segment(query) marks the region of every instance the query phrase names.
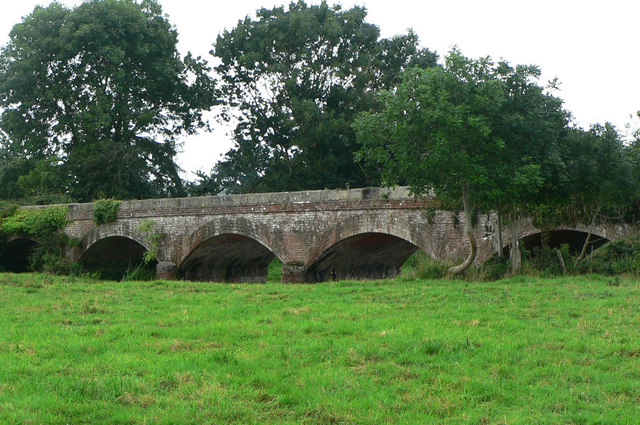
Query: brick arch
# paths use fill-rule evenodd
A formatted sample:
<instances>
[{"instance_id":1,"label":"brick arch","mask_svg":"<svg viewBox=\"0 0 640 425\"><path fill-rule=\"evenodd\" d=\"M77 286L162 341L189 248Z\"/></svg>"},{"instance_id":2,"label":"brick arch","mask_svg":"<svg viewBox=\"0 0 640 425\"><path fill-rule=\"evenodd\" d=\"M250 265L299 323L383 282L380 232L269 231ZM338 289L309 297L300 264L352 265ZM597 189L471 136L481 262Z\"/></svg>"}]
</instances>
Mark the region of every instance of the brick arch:
<instances>
[{"instance_id":1,"label":"brick arch","mask_svg":"<svg viewBox=\"0 0 640 425\"><path fill-rule=\"evenodd\" d=\"M276 239L270 229L245 218L235 216L233 217L218 217L202 226L184 241L182 248L177 256L178 277L190 280L200 280L238 282L265 282L269 265L275 257L282 258L285 252L283 244Z\"/></svg>"},{"instance_id":2,"label":"brick arch","mask_svg":"<svg viewBox=\"0 0 640 425\"><path fill-rule=\"evenodd\" d=\"M145 236L138 231L127 222L118 222L112 223L103 224L91 230L83 239L83 254L95 244L103 239L115 237L121 237L129 239L139 244L147 250L151 249L151 247Z\"/></svg>"},{"instance_id":3,"label":"brick arch","mask_svg":"<svg viewBox=\"0 0 640 425\"><path fill-rule=\"evenodd\" d=\"M536 228L529 219L523 224L519 240L521 241L532 236L548 232L571 232L582 233L586 235L589 231L589 226L581 223L570 224L564 224L545 229ZM626 225L622 230L615 225L595 226L592 231L592 240L599 238L610 240L616 239L621 233L626 234L630 232ZM486 240L479 245L479 254L476 263L481 265L497 254L498 250L497 241L495 237L490 240ZM503 244L502 249L507 248L511 242L511 234L508 227L503 230Z\"/></svg>"},{"instance_id":4,"label":"brick arch","mask_svg":"<svg viewBox=\"0 0 640 425\"><path fill-rule=\"evenodd\" d=\"M420 229L396 217L385 214L376 215L366 214L349 218L333 226L318 237L309 250L305 264L306 266L310 266L316 262L328 249L340 242L348 238L361 234L369 233L386 234L403 240L415 246L423 251L432 258L437 258L431 246L426 244Z\"/></svg>"},{"instance_id":5,"label":"brick arch","mask_svg":"<svg viewBox=\"0 0 640 425\"><path fill-rule=\"evenodd\" d=\"M426 251L428 255L433 256L423 239L419 239L419 231L411 225L411 221L397 218L389 214L366 214L349 218L337 224L322 234L311 248L306 263L306 281L312 282L356 278L385 278L398 276L401 266L418 248Z\"/></svg>"},{"instance_id":6,"label":"brick arch","mask_svg":"<svg viewBox=\"0 0 640 425\"><path fill-rule=\"evenodd\" d=\"M574 232L578 232L587 234L589 231L589 226L584 225L580 223L572 226L564 225L556 226L552 228L544 229L545 230L536 228L531 225L525 227L520 236L520 239L522 239L538 234L546 232L554 232L561 231ZM595 237L601 237L607 239L607 230L604 228L596 226L591 233Z\"/></svg>"},{"instance_id":7,"label":"brick arch","mask_svg":"<svg viewBox=\"0 0 640 425\"><path fill-rule=\"evenodd\" d=\"M266 226L261 226L248 219L236 216L231 218L227 217L218 217L208 222L200 227L184 240L181 248L176 256L176 264L180 267L186 258L199 246L205 242L215 237L227 234L232 234L244 236L254 240L262 245L270 251L277 257L281 259L285 258L286 252L282 243L275 240L273 233Z\"/></svg>"},{"instance_id":8,"label":"brick arch","mask_svg":"<svg viewBox=\"0 0 640 425\"><path fill-rule=\"evenodd\" d=\"M29 266L31 250L35 248L40 243L37 239L29 236L14 234L8 235L4 243L0 245L0 268L2 268L12 272L26 272Z\"/></svg>"},{"instance_id":9,"label":"brick arch","mask_svg":"<svg viewBox=\"0 0 640 425\"><path fill-rule=\"evenodd\" d=\"M128 223L108 223L92 229L83 240L84 249L78 257L78 261L86 270L100 274L104 278L118 280L122 278L130 268L139 266L144 263L144 252L152 248L145 237ZM150 265L152 268L157 261L153 261Z\"/></svg>"},{"instance_id":10,"label":"brick arch","mask_svg":"<svg viewBox=\"0 0 640 425\"><path fill-rule=\"evenodd\" d=\"M7 235L5 240L4 243L7 244L13 241L23 239L32 241L36 243L40 242L37 238L30 236L22 234L10 234L8 235Z\"/></svg>"}]
</instances>

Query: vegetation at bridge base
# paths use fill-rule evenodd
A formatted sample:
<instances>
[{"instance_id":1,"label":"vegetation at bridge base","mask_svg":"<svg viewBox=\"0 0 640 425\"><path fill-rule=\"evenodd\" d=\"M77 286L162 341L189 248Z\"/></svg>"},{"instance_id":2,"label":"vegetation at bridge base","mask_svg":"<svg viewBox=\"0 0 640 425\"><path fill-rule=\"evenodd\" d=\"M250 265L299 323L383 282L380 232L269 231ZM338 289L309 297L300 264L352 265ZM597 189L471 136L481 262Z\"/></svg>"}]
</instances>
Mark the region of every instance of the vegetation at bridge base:
<instances>
[{"instance_id":1,"label":"vegetation at bridge base","mask_svg":"<svg viewBox=\"0 0 640 425\"><path fill-rule=\"evenodd\" d=\"M464 273L457 277L462 280L472 282L480 282L493 281L517 276L529 278L550 278L566 276L573 276L577 277L594 275L613 276L620 278L640 278L640 235L636 234L607 243L586 255L583 261L575 261L582 252L571 249L566 243L557 248L545 245L539 246L533 246L529 251L521 246L522 267L514 274L508 257L496 255L480 266L472 266ZM430 279L442 279L447 277L450 264L436 261L421 251L417 251L402 267L402 272L399 279L407 281Z\"/></svg>"},{"instance_id":2,"label":"vegetation at bridge base","mask_svg":"<svg viewBox=\"0 0 640 425\"><path fill-rule=\"evenodd\" d=\"M637 280L598 277L542 279L522 277L487 283L439 280L358 282L346 281L318 285L268 284L264 285L175 282L110 282L39 275L0 275L0 423L82 423L116 424L153 422L159 424L305 424L352 423L375 424L460 423L557 424L640 423L640 346L638 341L640 290Z\"/></svg>"},{"instance_id":3,"label":"vegetation at bridge base","mask_svg":"<svg viewBox=\"0 0 640 425\"><path fill-rule=\"evenodd\" d=\"M640 234L610 242L595 251L577 266L577 270L583 273L595 273L605 275L618 275L625 276L640 277Z\"/></svg>"}]
</instances>

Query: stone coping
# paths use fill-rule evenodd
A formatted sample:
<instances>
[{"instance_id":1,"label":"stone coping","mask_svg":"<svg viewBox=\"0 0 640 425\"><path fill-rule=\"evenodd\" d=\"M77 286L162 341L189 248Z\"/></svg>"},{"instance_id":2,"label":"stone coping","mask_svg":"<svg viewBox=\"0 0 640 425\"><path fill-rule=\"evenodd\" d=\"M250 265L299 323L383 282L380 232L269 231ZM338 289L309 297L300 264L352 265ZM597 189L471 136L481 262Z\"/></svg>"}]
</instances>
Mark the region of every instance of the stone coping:
<instances>
[{"instance_id":1,"label":"stone coping","mask_svg":"<svg viewBox=\"0 0 640 425\"><path fill-rule=\"evenodd\" d=\"M289 192L279 192L244 194L192 197L121 201L120 212L145 210L150 211L156 210L185 209L202 209L223 207L284 205L301 206L308 204L336 203L374 201L414 201L414 197L410 195L408 187L383 188L379 187L369 187L365 188L316 190ZM77 217L92 214L93 210L93 203L83 203L59 204L68 206L70 210L70 215ZM26 206L20 208L43 208L47 206Z\"/></svg>"}]
</instances>

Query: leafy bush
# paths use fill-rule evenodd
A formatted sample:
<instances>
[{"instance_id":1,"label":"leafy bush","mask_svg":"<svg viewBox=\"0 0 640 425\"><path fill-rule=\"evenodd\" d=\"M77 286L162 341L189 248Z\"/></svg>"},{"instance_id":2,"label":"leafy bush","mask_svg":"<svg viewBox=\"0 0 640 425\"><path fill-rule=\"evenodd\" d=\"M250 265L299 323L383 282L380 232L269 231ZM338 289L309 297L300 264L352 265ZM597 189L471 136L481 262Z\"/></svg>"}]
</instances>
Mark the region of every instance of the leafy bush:
<instances>
[{"instance_id":1,"label":"leafy bush","mask_svg":"<svg viewBox=\"0 0 640 425\"><path fill-rule=\"evenodd\" d=\"M34 271L39 271L59 275L70 275L77 272L77 266L65 256L65 248L70 245L70 240L67 235L57 232L38 239L38 243L29 257L30 269Z\"/></svg>"},{"instance_id":2,"label":"leafy bush","mask_svg":"<svg viewBox=\"0 0 640 425\"><path fill-rule=\"evenodd\" d=\"M607 243L594 252L592 257L588 257L578 265L578 271L582 273L595 273L608 275L619 274L626 274L636 276L640 275L640 234L621 239Z\"/></svg>"},{"instance_id":3,"label":"leafy bush","mask_svg":"<svg viewBox=\"0 0 640 425\"><path fill-rule=\"evenodd\" d=\"M280 282L282 277L282 261L277 257L269 264L268 269L267 282Z\"/></svg>"},{"instance_id":4,"label":"leafy bush","mask_svg":"<svg viewBox=\"0 0 640 425\"><path fill-rule=\"evenodd\" d=\"M159 252L160 244L160 239L162 238L162 234L155 231L156 222L150 219L143 219L137 229L138 231L142 233L149 244L150 248L144 253L143 258L144 263L148 264L156 260Z\"/></svg>"},{"instance_id":5,"label":"leafy bush","mask_svg":"<svg viewBox=\"0 0 640 425\"><path fill-rule=\"evenodd\" d=\"M98 225L117 221L117 214L120 207L121 201L118 201L110 199L103 199L95 201L93 211L93 220L96 225Z\"/></svg>"},{"instance_id":6,"label":"leafy bush","mask_svg":"<svg viewBox=\"0 0 640 425\"><path fill-rule=\"evenodd\" d=\"M409 258L402 267L402 273L406 278L421 279L439 279L444 277L447 275L448 267L447 265L434 260L428 255L419 249L418 251Z\"/></svg>"},{"instance_id":7,"label":"leafy bush","mask_svg":"<svg viewBox=\"0 0 640 425\"><path fill-rule=\"evenodd\" d=\"M69 222L67 217L68 213L68 207L64 206L51 206L44 208L18 209L14 211L13 215L3 218L0 227L0 232L7 234L20 234L32 236L38 238L44 238L57 232L65 227Z\"/></svg>"},{"instance_id":8,"label":"leafy bush","mask_svg":"<svg viewBox=\"0 0 640 425\"><path fill-rule=\"evenodd\" d=\"M552 277L564 275L565 273L556 248L542 247L535 247L530 251L523 249L523 261L521 274L545 277ZM566 273L570 273L574 272L575 257L570 252L569 244L562 244L559 249L566 268Z\"/></svg>"},{"instance_id":9,"label":"leafy bush","mask_svg":"<svg viewBox=\"0 0 640 425\"><path fill-rule=\"evenodd\" d=\"M511 263L508 258L504 256L500 257L496 255L480 266L473 277L478 280L485 281L495 281L506 277L510 274Z\"/></svg>"}]
</instances>

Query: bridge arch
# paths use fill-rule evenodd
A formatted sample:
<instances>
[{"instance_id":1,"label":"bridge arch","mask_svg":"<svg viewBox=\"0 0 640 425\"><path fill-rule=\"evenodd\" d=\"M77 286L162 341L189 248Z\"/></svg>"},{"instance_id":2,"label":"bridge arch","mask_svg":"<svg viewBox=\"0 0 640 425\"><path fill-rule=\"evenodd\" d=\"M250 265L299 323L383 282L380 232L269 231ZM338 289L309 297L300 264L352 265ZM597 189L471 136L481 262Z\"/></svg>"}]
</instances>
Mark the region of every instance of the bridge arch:
<instances>
[{"instance_id":1,"label":"bridge arch","mask_svg":"<svg viewBox=\"0 0 640 425\"><path fill-rule=\"evenodd\" d=\"M589 232L588 228L584 228L584 226L570 228L568 227L560 227L547 230L542 230L536 229L525 232L520 236L521 243L526 249L531 250L535 247L542 246L544 237L544 244L552 248L558 248L565 243L569 245L570 251L577 252L581 250ZM590 244L595 250L610 240L603 235L607 232L595 228L590 237Z\"/></svg>"},{"instance_id":2,"label":"bridge arch","mask_svg":"<svg viewBox=\"0 0 640 425\"><path fill-rule=\"evenodd\" d=\"M341 222L322 234L311 248L305 265L308 281L321 281L354 278L384 278L398 276L401 266L416 250L421 249L433 258L434 254L419 236L417 231L408 223L391 216L383 214L381 215L363 215L352 217Z\"/></svg>"},{"instance_id":3,"label":"bridge arch","mask_svg":"<svg viewBox=\"0 0 640 425\"><path fill-rule=\"evenodd\" d=\"M519 238L522 247L530 251L543 245L543 237L545 245L551 248L558 248L563 244L568 244L571 251L576 252L580 251L589 232L589 226L580 223L573 225L560 225L547 229L541 229L534 226L531 222L527 222L524 226ZM590 244L596 249L613 239L620 236L619 233L625 234L629 232L627 228L621 229L616 229L615 226L595 226L592 230L590 240ZM498 253L497 243L487 250L480 248L480 252L485 252L485 255L479 256L478 263L481 264L487 261ZM503 253L508 256L511 243L511 235L508 227L503 233ZM496 243L495 238L490 242Z\"/></svg>"},{"instance_id":4,"label":"bridge arch","mask_svg":"<svg viewBox=\"0 0 640 425\"><path fill-rule=\"evenodd\" d=\"M278 235L266 225L257 223L242 217L219 217L202 226L189 237L179 257L178 266L178 277L190 280L261 283L266 281L269 265L276 257L283 258L281 250L282 242L278 243Z\"/></svg>"},{"instance_id":5,"label":"bridge arch","mask_svg":"<svg viewBox=\"0 0 640 425\"><path fill-rule=\"evenodd\" d=\"M78 261L86 270L98 273L104 278L115 279L121 279L126 273L128 269L136 267L143 263L143 256L151 247L146 237L126 223L109 223L97 227L90 231L82 244L86 247L81 254ZM152 268L156 266L154 262L148 266Z\"/></svg>"},{"instance_id":6,"label":"bridge arch","mask_svg":"<svg viewBox=\"0 0 640 425\"><path fill-rule=\"evenodd\" d=\"M0 270L3 270L15 273L22 273L29 270L30 262L30 258L33 251L38 245L38 242L34 239L25 236L17 235L10 235L0 249Z\"/></svg>"}]
</instances>

